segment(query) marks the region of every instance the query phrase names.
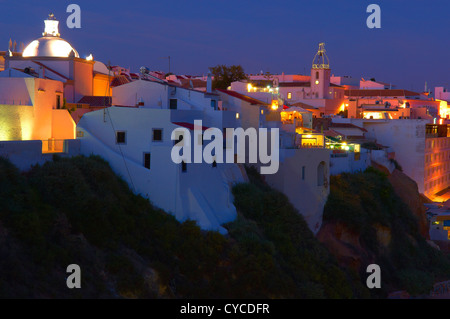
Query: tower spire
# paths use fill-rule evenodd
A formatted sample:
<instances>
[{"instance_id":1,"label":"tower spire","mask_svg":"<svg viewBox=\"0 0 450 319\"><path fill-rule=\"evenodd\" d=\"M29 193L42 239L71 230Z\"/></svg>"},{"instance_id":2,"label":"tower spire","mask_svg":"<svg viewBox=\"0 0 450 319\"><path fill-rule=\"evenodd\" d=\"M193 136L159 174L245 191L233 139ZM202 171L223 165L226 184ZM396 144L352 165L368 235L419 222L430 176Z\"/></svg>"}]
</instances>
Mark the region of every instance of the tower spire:
<instances>
[{"instance_id":1,"label":"tower spire","mask_svg":"<svg viewBox=\"0 0 450 319\"><path fill-rule=\"evenodd\" d=\"M319 43L319 47L317 52L313 60L312 67L314 69L330 69L329 64L329 60L326 54L326 51L324 47L325 45L325 43Z\"/></svg>"}]
</instances>

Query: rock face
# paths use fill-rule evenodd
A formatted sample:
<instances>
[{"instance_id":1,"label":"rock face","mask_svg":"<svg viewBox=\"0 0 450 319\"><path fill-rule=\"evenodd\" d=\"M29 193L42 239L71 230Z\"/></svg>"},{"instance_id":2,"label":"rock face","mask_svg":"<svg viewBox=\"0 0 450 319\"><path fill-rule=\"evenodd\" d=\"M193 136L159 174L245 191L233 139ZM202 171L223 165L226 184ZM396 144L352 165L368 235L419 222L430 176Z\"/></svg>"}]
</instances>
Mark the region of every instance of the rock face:
<instances>
[{"instance_id":1,"label":"rock face","mask_svg":"<svg viewBox=\"0 0 450 319\"><path fill-rule=\"evenodd\" d=\"M351 231L344 223L332 222L326 222L317 235L318 239L327 246L330 251L336 256L340 264L350 267L354 269L359 269L361 264L369 262L373 257L370 253L362 247L360 240L360 234ZM394 170L391 175L384 167L377 165L376 168L388 174L388 180L392 185L396 193L410 209L418 220L420 235L429 240L428 222L426 218L425 209L421 195L418 192L417 184L410 178L402 172L398 170ZM382 247L387 248L391 241L392 233L391 229L382 225L374 225L378 242Z\"/></svg>"},{"instance_id":2,"label":"rock face","mask_svg":"<svg viewBox=\"0 0 450 319\"><path fill-rule=\"evenodd\" d=\"M317 235L319 241L325 244L331 253L337 257L339 264L356 270L360 269L362 263L362 259L366 259L367 254L361 246L359 234L351 231L342 223L325 223Z\"/></svg>"},{"instance_id":3,"label":"rock face","mask_svg":"<svg viewBox=\"0 0 450 319\"><path fill-rule=\"evenodd\" d=\"M415 215L418 220L420 233L424 238L429 239L429 231L428 222L426 218L426 212L425 208L423 204L423 200L418 191L418 188L416 183L404 173L398 170L394 170L388 177L389 180L398 195L406 205L410 208L411 212Z\"/></svg>"},{"instance_id":4,"label":"rock face","mask_svg":"<svg viewBox=\"0 0 450 319\"><path fill-rule=\"evenodd\" d=\"M423 199L415 182L399 170L395 170L390 174L379 166L363 172L354 174L344 174L333 177L331 191L324 212L324 223L317 236L318 240L323 243L336 258L340 266L352 269L358 274L363 282L366 268L369 264L377 264L389 270L389 275L384 277L382 294L386 298L391 291L405 290L414 295L422 294L433 281L441 275L445 280L449 274L436 264L438 263L422 256L434 256L438 246L426 244L429 240L428 225ZM442 259L443 264L447 263Z\"/></svg>"}]
</instances>

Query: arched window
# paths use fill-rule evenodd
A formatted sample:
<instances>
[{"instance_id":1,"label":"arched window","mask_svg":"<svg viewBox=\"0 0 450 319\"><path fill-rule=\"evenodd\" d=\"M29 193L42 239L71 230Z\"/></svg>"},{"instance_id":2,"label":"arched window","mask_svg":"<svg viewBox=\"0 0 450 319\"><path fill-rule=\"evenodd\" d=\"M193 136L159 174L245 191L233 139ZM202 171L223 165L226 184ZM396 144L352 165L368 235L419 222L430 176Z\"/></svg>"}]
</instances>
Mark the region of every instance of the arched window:
<instances>
[{"instance_id":1,"label":"arched window","mask_svg":"<svg viewBox=\"0 0 450 319\"><path fill-rule=\"evenodd\" d=\"M325 171L326 173L326 165L323 161L319 163L317 170L317 180L318 186L324 186L326 182L327 177Z\"/></svg>"}]
</instances>

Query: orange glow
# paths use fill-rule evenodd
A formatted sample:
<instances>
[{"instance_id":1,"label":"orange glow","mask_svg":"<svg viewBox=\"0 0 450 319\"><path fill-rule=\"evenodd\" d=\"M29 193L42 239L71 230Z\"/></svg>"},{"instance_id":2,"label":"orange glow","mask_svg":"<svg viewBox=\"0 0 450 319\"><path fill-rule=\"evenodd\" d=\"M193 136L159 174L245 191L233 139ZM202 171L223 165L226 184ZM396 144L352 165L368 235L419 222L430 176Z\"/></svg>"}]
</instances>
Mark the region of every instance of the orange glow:
<instances>
[{"instance_id":1,"label":"orange glow","mask_svg":"<svg viewBox=\"0 0 450 319\"><path fill-rule=\"evenodd\" d=\"M271 109L275 111L278 110L279 106L278 100L273 100L271 105Z\"/></svg>"},{"instance_id":2,"label":"orange glow","mask_svg":"<svg viewBox=\"0 0 450 319\"><path fill-rule=\"evenodd\" d=\"M439 109L439 114L441 118L445 118L450 117L450 109L449 109L447 101L439 100L437 99L435 100L440 102Z\"/></svg>"}]
</instances>

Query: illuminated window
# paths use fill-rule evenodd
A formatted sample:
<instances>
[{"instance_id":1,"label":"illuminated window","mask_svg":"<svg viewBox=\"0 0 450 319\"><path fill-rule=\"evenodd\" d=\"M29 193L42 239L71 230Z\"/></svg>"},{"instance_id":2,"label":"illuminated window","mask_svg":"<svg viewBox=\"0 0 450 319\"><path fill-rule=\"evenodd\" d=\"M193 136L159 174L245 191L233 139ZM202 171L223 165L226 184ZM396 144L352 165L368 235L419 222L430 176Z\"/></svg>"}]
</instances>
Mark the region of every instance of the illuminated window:
<instances>
[{"instance_id":1,"label":"illuminated window","mask_svg":"<svg viewBox=\"0 0 450 319\"><path fill-rule=\"evenodd\" d=\"M287 97L288 99L292 99L292 93L290 92L288 92Z\"/></svg>"}]
</instances>

